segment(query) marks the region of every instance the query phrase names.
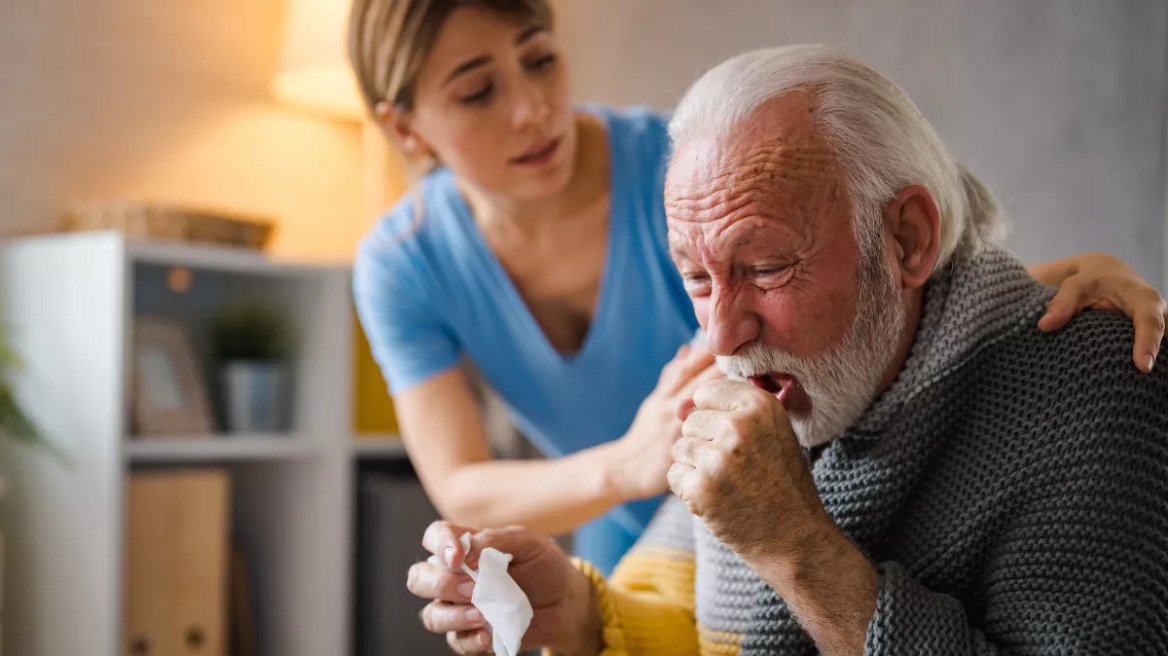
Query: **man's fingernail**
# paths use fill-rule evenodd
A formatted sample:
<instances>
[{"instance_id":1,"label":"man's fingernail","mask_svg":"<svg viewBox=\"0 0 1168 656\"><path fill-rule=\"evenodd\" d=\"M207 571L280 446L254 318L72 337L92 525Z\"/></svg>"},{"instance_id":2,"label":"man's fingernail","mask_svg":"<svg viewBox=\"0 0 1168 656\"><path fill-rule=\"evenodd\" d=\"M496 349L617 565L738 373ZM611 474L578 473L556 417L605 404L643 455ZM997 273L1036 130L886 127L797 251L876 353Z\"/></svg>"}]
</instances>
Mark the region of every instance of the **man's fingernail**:
<instances>
[{"instance_id":1,"label":"man's fingernail","mask_svg":"<svg viewBox=\"0 0 1168 656\"><path fill-rule=\"evenodd\" d=\"M453 547L447 546L444 551L444 556L445 562L447 566L453 568L453 561L455 550Z\"/></svg>"},{"instance_id":2,"label":"man's fingernail","mask_svg":"<svg viewBox=\"0 0 1168 656\"><path fill-rule=\"evenodd\" d=\"M466 620L473 623L477 623L483 620L480 611L477 609L472 607L465 611L465 616Z\"/></svg>"},{"instance_id":3,"label":"man's fingernail","mask_svg":"<svg viewBox=\"0 0 1168 656\"><path fill-rule=\"evenodd\" d=\"M471 599L473 591L474 584L471 580L458 585L456 590L459 595L467 599Z\"/></svg>"},{"instance_id":4,"label":"man's fingernail","mask_svg":"<svg viewBox=\"0 0 1168 656\"><path fill-rule=\"evenodd\" d=\"M1146 369L1150 372L1153 368L1155 363L1156 357L1154 354L1149 354L1145 357L1145 361Z\"/></svg>"},{"instance_id":5,"label":"man's fingernail","mask_svg":"<svg viewBox=\"0 0 1168 656\"><path fill-rule=\"evenodd\" d=\"M489 644L490 638L488 634L484 632L479 634L477 641L480 647L485 647Z\"/></svg>"}]
</instances>

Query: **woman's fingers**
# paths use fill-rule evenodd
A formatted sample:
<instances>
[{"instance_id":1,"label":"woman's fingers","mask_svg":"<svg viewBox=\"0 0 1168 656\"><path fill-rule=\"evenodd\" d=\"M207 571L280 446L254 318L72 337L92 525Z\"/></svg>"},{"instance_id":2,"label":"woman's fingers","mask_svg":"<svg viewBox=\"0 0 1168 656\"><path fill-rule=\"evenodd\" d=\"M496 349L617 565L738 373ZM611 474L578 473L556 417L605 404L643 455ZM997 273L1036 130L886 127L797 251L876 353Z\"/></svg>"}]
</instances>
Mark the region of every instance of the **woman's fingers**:
<instances>
[{"instance_id":1,"label":"woman's fingers","mask_svg":"<svg viewBox=\"0 0 1168 656\"><path fill-rule=\"evenodd\" d=\"M691 348L689 344L683 344L678 350L670 361L666 363L662 369L658 378L658 387L671 386L679 374L678 371L689 356Z\"/></svg>"},{"instance_id":2,"label":"woman's fingers","mask_svg":"<svg viewBox=\"0 0 1168 656\"><path fill-rule=\"evenodd\" d=\"M1039 329L1045 332L1052 332L1065 326L1076 313L1081 309L1084 298L1082 286L1071 280L1064 282L1047 306L1047 311L1039 321L1038 325Z\"/></svg>"},{"instance_id":3,"label":"woman's fingers","mask_svg":"<svg viewBox=\"0 0 1168 656\"><path fill-rule=\"evenodd\" d=\"M716 380L725 376L714 364L710 364L703 370L695 376L689 379L679 392L684 397L691 398L701 384L708 381Z\"/></svg>"},{"instance_id":4,"label":"woman's fingers","mask_svg":"<svg viewBox=\"0 0 1168 656\"><path fill-rule=\"evenodd\" d=\"M1146 373L1150 373L1154 366L1165 333L1168 310L1165 306L1165 302L1156 293L1152 292L1145 301L1140 302L1135 308L1123 308L1130 314L1134 314L1135 334L1135 343L1133 349L1133 357L1139 369Z\"/></svg>"},{"instance_id":5,"label":"woman's fingers","mask_svg":"<svg viewBox=\"0 0 1168 656\"><path fill-rule=\"evenodd\" d=\"M673 367L668 380L663 391L667 394L674 395L691 380L714 363L715 359L714 355L704 346L698 346L690 349L681 357L668 365Z\"/></svg>"},{"instance_id":6,"label":"woman's fingers","mask_svg":"<svg viewBox=\"0 0 1168 656\"><path fill-rule=\"evenodd\" d=\"M683 392L692 385L694 381L712 369L716 371L715 357L706 347L696 347L679 367L672 383L665 392L670 395L676 395Z\"/></svg>"},{"instance_id":7,"label":"woman's fingers","mask_svg":"<svg viewBox=\"0 0 1168 656\"><path fill-rule=\"evenodd\" d=\"M690 412L694 410L696 406L693 400L694 395L699 386L706 382L723 378L724 374L714 365L710 365L707 369L703 371L697 376L691 379L678 393L677 416L681 421L685 421Z\"/></svg>"},{"instance_id":8,"label":"woman's fingers","mask_svg":"<svg viewBox=\"0 0 1168 656\"><path fill-rule=\"evenodd\" d=\"M1050 332L1063 328L1079 312L1087 308L1120 311L1133 321L1135 334L1132 356L1137 368L1147 374L1152 371L1165 335L1165 324L1168 319L1168 305L1159 293L1122 262L1106 256L1092 255L1081 258L1090 266L1081 266L1079 271L1062 280L1056 294L1049 303L1046 312L1037 323L1040 330Z\"/></svg>"}]
</instances>

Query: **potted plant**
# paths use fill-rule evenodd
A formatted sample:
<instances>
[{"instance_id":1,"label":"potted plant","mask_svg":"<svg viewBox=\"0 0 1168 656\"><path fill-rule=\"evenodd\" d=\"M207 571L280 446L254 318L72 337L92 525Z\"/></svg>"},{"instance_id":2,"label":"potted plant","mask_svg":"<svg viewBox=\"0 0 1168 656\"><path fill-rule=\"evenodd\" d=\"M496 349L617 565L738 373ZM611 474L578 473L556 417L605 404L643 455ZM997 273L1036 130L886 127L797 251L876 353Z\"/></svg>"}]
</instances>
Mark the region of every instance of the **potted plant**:
<instances>
[{"instance_id":1,"label":"potted plant","mask_svg":"<svg viewBox=\"0 0 1168 656\"><path fill-rule=\"evenodd\" d=\"M13 393L9 378L10 372L20 366L20 361L17 355L8 344L1 325L0 328L0 440L11 440L32 445L45 445L36 427L19 405ZM4 562L3 555L3 535L0 533L0 599L2 599ZM0 475L0 502L5 495L7 484L1 472Z\"/></svg>"},{"instance_id":2,"label":"potted plant","mask_svg":"<svg viewBox=\"0 0 1168 656\"><path fill-rule=\"evenodd\" d=\"M10 377L11 372L19 368L21 364L19 357L9 345L1 324L0 327L0 440L6 439L31 445L45 445L36 427L20 406L13 392ZM0 473L0 498L3 498L6 488L6 481Z\"/></svg>"},{"instance_id":3,"label":"potted plant","mask_svg":"<svg viewBox=\"0 0 1168 656\"><path fill-rule=\"evenodd\" d=\"M212 343L219 370L224 402L224 417L228 433L287 431L291 388L288 361L292 346L289 325L282 313L270 306L258 302L228 307L214 320L212 332Z\"/></svg>"}]
</instances>

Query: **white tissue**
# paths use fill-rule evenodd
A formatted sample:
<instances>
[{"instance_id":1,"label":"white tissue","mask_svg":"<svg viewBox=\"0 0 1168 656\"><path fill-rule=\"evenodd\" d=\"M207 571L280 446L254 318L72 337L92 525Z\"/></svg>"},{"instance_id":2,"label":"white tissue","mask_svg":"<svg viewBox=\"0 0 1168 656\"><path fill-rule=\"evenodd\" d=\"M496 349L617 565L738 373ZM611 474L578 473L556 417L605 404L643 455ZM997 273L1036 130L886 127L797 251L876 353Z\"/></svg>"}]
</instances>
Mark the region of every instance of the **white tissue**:
<instances>
[{"instance_id":1,"label":"white tissue","mask_svg":"<svg viewBox=\"0 0 1168 656\"><path fill-rule=\"evenodd\" d=\"M533 609L527 596L506 570L513 556L489 547L481 551L478 572L472 570L464 563L461 568L476 581L472 595L472 603L481 613L492 629L494 653L500 656L514 656L518 653L521 641L529 626L533 616ZM465 555L470 549L470 533L466 533L459 538Z\"/></svg>"}]
</instances>

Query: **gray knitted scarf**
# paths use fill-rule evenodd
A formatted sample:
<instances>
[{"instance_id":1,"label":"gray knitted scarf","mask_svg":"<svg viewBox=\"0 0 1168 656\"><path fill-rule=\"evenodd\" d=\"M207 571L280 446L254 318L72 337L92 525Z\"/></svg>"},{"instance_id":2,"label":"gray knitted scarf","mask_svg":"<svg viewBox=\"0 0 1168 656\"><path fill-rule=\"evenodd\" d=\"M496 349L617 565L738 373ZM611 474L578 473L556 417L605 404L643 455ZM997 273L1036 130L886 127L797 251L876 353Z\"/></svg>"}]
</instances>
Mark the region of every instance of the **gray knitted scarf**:
<instances>
[{"instance_id":1,"label":"gray knitted scarf","mask_svg":"<svg viewBox=\"0 0 1168 656\"><path fill-rule=\"evenodd\" d=\"M929 283L914 346L897 380L845 435L833 441L813 465L814 478L827 511L882 572L877 611L870 628L867 654L1030 653L1168 654L1168 366L1144 376L1130 363L1131 322L1117 314L1088 311L1057 334L1043 334L1035 327L1051 291L1032 280L1018 261L1003 250L989 249L970 259L958 259ZM709 623L746 632L742 654L814 654L817 650L777 594L698 524L698 612Z\"/></svg>"}]
</instances>

